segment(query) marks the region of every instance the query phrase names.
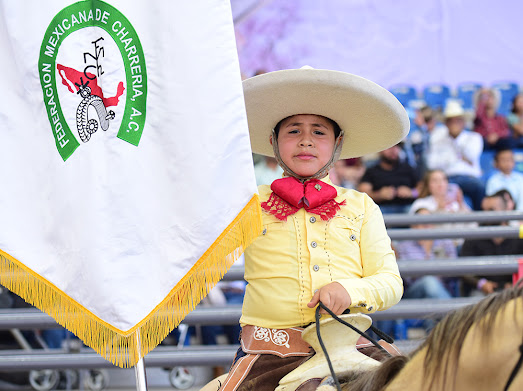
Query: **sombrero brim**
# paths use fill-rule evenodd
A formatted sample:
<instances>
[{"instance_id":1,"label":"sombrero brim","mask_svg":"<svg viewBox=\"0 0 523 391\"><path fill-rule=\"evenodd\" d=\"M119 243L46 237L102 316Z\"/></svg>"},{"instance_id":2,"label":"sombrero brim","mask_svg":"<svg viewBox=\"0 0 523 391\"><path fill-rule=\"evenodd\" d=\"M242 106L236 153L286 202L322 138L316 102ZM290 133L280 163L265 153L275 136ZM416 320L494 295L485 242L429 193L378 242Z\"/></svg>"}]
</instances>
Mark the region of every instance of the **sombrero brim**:
<instances>
[{"instance_id":1,"label":"sombrero brim","mask_svg":"<svg viewBox=\"0 0 523 391\"><path fill-rule=\"evenodd\" d=\"M386 149L400 142L409 132L409 118L401 103L388 91L379 85L359 76L337 71L314 69L295 69L271 72L250 78L243 82L245 101L252 149L254 153L269 156L275 156L269 140L271 131L280 120L296 114L312 114L321 115L336 121L345 133L345 138L340 157L342 159L362 156Z\"/></svg>"}]
</instances>

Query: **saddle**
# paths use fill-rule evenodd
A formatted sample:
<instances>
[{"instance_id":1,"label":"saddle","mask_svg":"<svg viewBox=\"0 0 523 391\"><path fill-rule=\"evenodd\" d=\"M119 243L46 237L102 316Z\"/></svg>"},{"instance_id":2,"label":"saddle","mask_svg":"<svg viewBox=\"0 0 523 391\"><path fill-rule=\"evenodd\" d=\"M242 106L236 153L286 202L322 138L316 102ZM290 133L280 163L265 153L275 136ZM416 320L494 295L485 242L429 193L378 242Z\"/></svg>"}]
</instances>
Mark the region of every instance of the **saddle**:
<instances>
[{"instance_id":1,"label":"saddle","mask_svg":"<svg viewBox=\"0 0 523 391\"><path fill-rule=\"evenodd\" d=\"M316 334L316 323L304 328L272 329L249 325L242 327L241 344L242 356L235 361L227 378L221 384L220 391L235 391L242 388L239 384L249 376L249 387L256 389L273 390L280 378L276 391L315 391L323 379L331 375L326 359ZM379 365L379 362L391 356L351 329L332 318L320 319L320 329L323 342L336 374L341 376L353 371L364 371ZM361 314L349 314L338 317L361 331L367 330L372 322L369 316ZM394 346L380 339L379 343L392 355L400 355L399 350ZM271 389L270 384L274 384Z\"/></svg>"},{"instance_id":2,"label":"saddle","mask_svg":"<svg viewBox=\"0 0 523 391\"><path fill-rule=\"evenodd\" d=\"M382 340L378 342L389 354L383 352L371 342L350 328L331 318L320 320L321 337L335 373L339 376L344 376L351 372L367 371L380 365L380 361L382 361L391 355L401 355L397 347ZM299 366L280 380L279 385L275 391L308 391L316 390L322 380L330 376L331 372L316 333L316 324L312 324L305 329L302 334L302 339L310 345L317 354ZM372 323L371 317L363 314L347 314L338 317L361 331L366 331Z\"/></svg>"}]
</instances>

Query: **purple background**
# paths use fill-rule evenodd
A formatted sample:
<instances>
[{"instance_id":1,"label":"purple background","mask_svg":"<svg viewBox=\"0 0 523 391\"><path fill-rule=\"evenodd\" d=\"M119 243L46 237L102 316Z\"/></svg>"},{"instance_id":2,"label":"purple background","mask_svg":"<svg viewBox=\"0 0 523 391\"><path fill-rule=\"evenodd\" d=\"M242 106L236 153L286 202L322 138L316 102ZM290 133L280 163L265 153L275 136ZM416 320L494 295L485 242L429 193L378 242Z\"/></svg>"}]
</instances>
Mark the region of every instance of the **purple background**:
<instances>
[{"instance_id":1,"label":"purple background","mask_svg":"<svg viewBox=\"0 0 523 391\"><path fill-rule=\"evenodd\" d=\"M251 77L259 68L268 71L300 67L304 65L353 73L370 79L387 88L397 84L408 83L420 88L430 83L446 83L452 88L463 82L478 82L487 86L497 81L508 80L523 84L523 46L521 42L523 35L523 3L516 1L468 0L287 0L231 0L241 69L244 76Z\"/></svg>"}]
</instances>

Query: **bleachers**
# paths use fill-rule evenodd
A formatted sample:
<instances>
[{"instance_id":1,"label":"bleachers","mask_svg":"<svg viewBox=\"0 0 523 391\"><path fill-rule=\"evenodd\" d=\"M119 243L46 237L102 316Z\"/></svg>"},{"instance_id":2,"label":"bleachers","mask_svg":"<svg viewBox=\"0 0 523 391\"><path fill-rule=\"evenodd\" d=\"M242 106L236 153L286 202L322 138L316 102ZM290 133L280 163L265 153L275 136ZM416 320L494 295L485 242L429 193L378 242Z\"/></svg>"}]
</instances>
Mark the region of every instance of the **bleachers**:
<instances>
[{"instance_id":1,"label":"bleachers","mask_svg":"<svg viewBox=\"0 0 523 391\"><path fill-rule=\"evenodd\" d=\"M462 105L465 110L474 110L474 94L483 86L479 83L462 83L457 86L456 93L456 98L460 100Z\"/></svg>"},{"instance_id":2,"label":"bleachers","mask_svg":"<svg viewBox=\"0 0 523 391\"><path fill-rule=\"evenodd\" d=\"M399 101L404 107L408 106L409 102L417 99L417 93L415 87L408 85L397 85L390 88L389 90Z\"/></svg>"},{"instance_id":3,"label":"bleachers","mask_svg":"<svg viewBox=\"0 0 523 391\"><path fill-rule=\"evenodd\" d=\"M451 96L450 87L444 84L436 83L437 84L432 84L425 87L422 92L422 97L427 105L437 110L442 110L445 105L446 100L452 97Z\"/></svg>"},{"instance_id":4,"label":"bleachers","mask_svg":"<svg viewBox=\"0 0 523 391\"><path fill-rule=\"evenodd\" d=\"M418 90L413 86L409 84L400 84L390 87L389 90L400 102L406 109L410 119L410 131L406 141L407 149L412 149L414 144L420 143L423 131L418 128L414 120L416 110L425 105L437 110L442 110L447 99L456 99L460 101L466 111L470 114L468 118L468 127L472 126L472 120L474 115L475 95L482 87L491 88L499 92L500 102L498 113L506 116L510 113L513 99L522 89L518 83L512 81L493 82L489 87L478 82L464 82L457 85L454 89L442 83L435 83L428 85L423 88ZM480 163L483 173L481 179L484 184L495 171L494 160L495 150L486 150L481 155ZM523 148L518 149L514 149L515 167L515 171L523 173Z\"/></svg>"},{"instance_id":5,"label":"bleachers","mask_svg":"<svg viewBox=\"0 0 523 391\"><path fill-rule=\"evenodd\" d=\"M512 102L515 96L519 93L520 89L519 85L517 83L509 81L499 82L493 84L492 88L500 93L501 101L498 110L499 113L505 116L510 113L511 109Z\"/></svg>"},{"instance_id":6,"label":"bleachers","mask_svg":"<svg viewBox=\"0 0 523 391\"><path fill-rule=\"evenodd\" d=\"M473 111L474 107L474 95L481 87L491 88L499 92L501 100L498 110L499 113L505 116L510 113L513 98L519 93L521 89L519 83L512 81L502 81L493 83L489 86L478 82L464 82L453 87L443 83L433 83L425 86L419 89L407 83L391 86L389 90L400 102L404 107L408 108L411 101L422 101L429 106L436 110L442 110L447 99L459 99L465 110Z\"/></svg>"}]
</instances>

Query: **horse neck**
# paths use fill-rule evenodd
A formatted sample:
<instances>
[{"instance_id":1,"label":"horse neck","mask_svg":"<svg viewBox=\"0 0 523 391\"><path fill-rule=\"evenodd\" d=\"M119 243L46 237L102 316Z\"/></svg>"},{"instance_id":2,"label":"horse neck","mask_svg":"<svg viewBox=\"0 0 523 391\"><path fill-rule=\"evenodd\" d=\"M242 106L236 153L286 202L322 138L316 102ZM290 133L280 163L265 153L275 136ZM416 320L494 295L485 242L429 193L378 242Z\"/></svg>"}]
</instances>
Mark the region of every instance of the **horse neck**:
<instances>
[{"instance_id":1,"label":"horse neck","mask_svg":"<svg viewBox=\"0 0 523 391\"><path fill-rule=\"evenodd\" d=\"M450 354L445 360L439 360L435 374L434 383L430 383L424 370L424 361L427 356L428 347L426 346L413 356L403 369L383 391L402 391L407 389L414 391L473 391L492 391L503 390L515 365L520 356L519 348L523 341L523 298L519 297L506 303L494 316L494 321L486 328L484 319L472 325L463 342L461 352L457 364ZM523 368L518 374L508 390L523 390ZM443 375L445 363L448 363L446 376Z\"/></svg>"},{"instance_id":2,"label":"horse neck","mask_svg":"<svg viewBox=\"0 0 523 391\"><path fill-rule=\"evenodd\" d=\"M423 380L424 378L422 369L427 349L423 348L414 356L410 360L405 366L385 389L384 391L424 390L429 390L429 387L423 388L426 385Z\"/></svg>"}]
</instances>

